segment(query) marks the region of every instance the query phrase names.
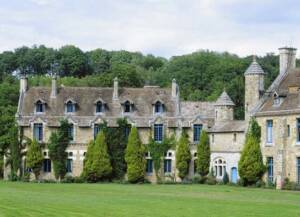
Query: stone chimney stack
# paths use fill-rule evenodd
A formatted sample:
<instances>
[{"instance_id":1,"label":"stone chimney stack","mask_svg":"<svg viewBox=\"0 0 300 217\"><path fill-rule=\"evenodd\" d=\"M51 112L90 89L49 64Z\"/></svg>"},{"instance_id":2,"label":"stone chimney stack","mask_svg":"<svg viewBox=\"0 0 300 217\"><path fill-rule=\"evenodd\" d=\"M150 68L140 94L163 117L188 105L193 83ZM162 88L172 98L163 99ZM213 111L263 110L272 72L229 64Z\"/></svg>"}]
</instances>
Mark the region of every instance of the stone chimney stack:
<instances>
[{"instance_id":1,"label":"stone chimney stack","mask_svg":"<svg viewBox=\"0 0 300 217\"><path fill-rule=\"evenodd\" d=\"M28 79L26 75L25 74L21 74L20 77L20 93L23 93L21 92L25 93L27 91L28 87Z\"/></svg>"},{"instance_id":2,"label":"stone chimney stack","mask_svg":"<svg viewBox=\"0 0 300 217\"><path fill-rule=\"evenodd\" d=\"M57 77L55 73L52 77L51 93L51 98L56 98L57 94L58 90L57 92Z\"/></svg>"},{"instance_id":3,"label":"stone chimney stack","mask_svg":"<svg viewBox=\"0 0 300 217\"><path fill-rule=\"evenodd\" d=\"M172 82L172 98L175 98L179 96L179 90L178 86L176 82L176 79L173 79Z\"/></svg>"},{"instance_id":4,"label":"stone chimney stack","mask_svg":"<svg viewBox=\"0 0 300 217\"><path fill-rule=\"evenodd\" d=\"M285 73L290 69L296 68L296 53L297 49L296 48L288 47L282 47L284 48L279 48L280 58L280 74L284 74Z\"/></svg>"},{"instance_id":5,"label":"stone chimney stack","mask_svg":"<svg viewBox=\"0 0 300 217\"><path fill-rule=\"evenodd\" d=\"M116 78L118 77L114 78L113 82L114 80L114 86L113 89L114 87L113 92L113 100L118 100L118 95L119 97L118 92L118 78Z\"/></svg>"}]
</instances>

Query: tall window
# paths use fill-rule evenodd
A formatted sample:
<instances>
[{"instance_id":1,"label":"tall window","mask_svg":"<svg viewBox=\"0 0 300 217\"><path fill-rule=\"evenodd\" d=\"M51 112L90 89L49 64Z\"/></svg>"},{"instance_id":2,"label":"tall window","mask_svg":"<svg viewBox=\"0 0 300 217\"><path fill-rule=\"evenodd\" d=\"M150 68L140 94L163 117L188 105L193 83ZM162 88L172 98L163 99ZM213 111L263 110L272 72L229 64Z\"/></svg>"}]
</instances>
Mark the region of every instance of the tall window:
<instances>
[{"instance_id":1,"label":"tall window","mask_svg":"<svg viewBox=\"0 0 300 217\"><path fill-rule=\"evenodd\" d=\"M290 125L287 125L287 136L290 137Z\"/></svg>"},{"instance_id":2,"label":"tall window","mask_svg":"<svg viewBox=\"0 0 300 217\"><path fill-rule=\"evenodd\" d=\"M300 184L300 157L297 157L297 183Z\"/></svg>"},{"instance_id":3,"label":"tall window","mask_svg":"<svg viewBox=\"0 0 300 217\"><path fill-rule=\"evenodd\" d=\"M159 101L158 100L155 104L155 113L162 113L163 111L163 104Z\"/></svg>"},{"instance_id":4,"label":"tall window","mask_svg":"<svg viewBox=\"0 0 300 217\"><path fill-rule=\"evenodd\" d=\"M164 173L171 173L172 169L172 160L170 159L165 159L164 162Z\"/></svg>"},{"instance_id":5,"label":"tall window","mask_svg":"<svg viewBox=\"0 0 300 217\"><path fill-rule=\"evenodd\" d=\"M273 141L273 120L267 120L267 136L266 134L267 143L272 143Z\"/></svg>"},{"instance_id":6,"label":"tall window","mask_svg":"<svg viewBox=\"0 0 300 217\"><path fill-rule=\"evenodd\" d=\"M126 101L124 104L124 112L128 113L131 112L131 105L129 101Z\"/></svg>"},{"instance_id":7,"label":"tall window","mask_svg":"<svg viewBox=\"0 0 300 217\"><path fill-rule=\"evenodd\" d=\"M153 160L151 159L147 159L146 169L146 173L150 174L153 173Z\"/></svg>"},{"instance_id":8,"label":"tall window","mask_svg":"<svg viewBox=\"0 0 300 217\"><path fill-rule=\"evenodd\" d=\"M36 112L39 113L43 113L44 111L44 105L43 104L39 99L36 103Z\"/></svg>"},{"instance_id":9,"label":"tall window","mask_svg":"<svg viewBox=\"0 0 300 217\"><path fill-rule=\"evenodd\" d=\"M74 125L73 124L69 124L68 131L68 136L70 141L74 141Z\"/></svg>"},{"instance_id":10,"label":"tall window","mask_svg":"<svg viewBox=\"0 0 300 217\"><path fill-rule=\"evenodd\" d=\"M96 139L97 135L100 131L101 129L99 124L95 124L94 127L94 139Z\"/></svg>"},{"instance_id":11,"label":"tall window","mask_svg":"<svg viewBox=\"0 0 300 217\"><path fill-rule=\"evenodd\" d=\"M72 173L73 161L72 159L67 159L67 163L66 168L67 173Z\"/></svg>"},{"instance_id":12,"label":"tall window","mask_svg":"<svg viewBox=\"0 0 300 217\"><path fill-rule=\"evenodd\" d=\"M75 105L72 101L68 101L66 105L66 109L67 113L70 113L75 112Z\"/></svg>"},{"instance_id":13,"label":"tall window","mask_svg":"<svg viewBox=\"0 0 300 217\"><path fill-rule=\"evenodd\" d=\"M50 173L51 171L51 160L49 159L44 159L43 162L43 171L46 173Z\"/></svg>"},{"instance_id":14,"label":"tall window","mask_svg":"<svg viewBox=\"0 0 300 217\"><path fill-rule=\"evenodd\" d=\"M98 101L96 104L96 113L99 113L103 112L103 105L101 101Z\"/></svg>"},{"instance_id":15,"label":"tall window","mask_svg":"<svg viewBox=\"0 0 300 217\"><path fill-rule=\"evenodd\" d=\"M163 138L163 124L154 124L154 138L155 142L162 142Z\"/></svg>"},{"instance_id":16,"label":"tall window","mask_svg":"<svg viewBox=\"0 0 300 217\"><path fill-rule=\"evenodd\" d=\"M200 137L202 128L202 125L198 124L196 124L193 126L194 130L193 128L194 134L194 142L199 142L200 141Z\"/></svg>"},{"instance_id":17,"label":"tall window","mask_svg":"<svg viewBox=\"0 0 300 217\"><path fill-rule=\"evenodd\" d=\"M43 140L43 124L39 123L35 123L37 124L34 124L34 139L40 142L41 141Z\"/></svg>"},{"instance_id":18,"label":"tall window","mask_svg":"<svg viewBox=\"0 0 300 217\"><path fill-rule=\"evenodd\" d=\"M131 129L131 127L132 126L128 125L124 128L124 134L126 139L128 139Z\"/></svg>"},{"instance_id":19,"label":"tall window","mask_svg":"<svg viewBox=\"0 0 300 217\"><path fill-rule=\"evenodd\" d=\"M267 170L268 174L267 172L268 180L269 182L273 182L273 175L274 177L273 172L273 157L267 157Z\"/></svg>"},{"instance_id":20,"label":"tall window","mask_svg":"<svg viewBox=\"0 0 300 217\"><path fill-rule=\"evenodd\" d=\"M219 178L219 179L223 177L226 171L226 161L225 161L222 159L218 159L214 161L214 172L217 178Z\"/></svg>"},{"instance_id":21,"label":"tall window","mask_svg":"<svg viewBox=\"0 0 300 217\"><path fill-rule=\"evenodd\" d=\"M194 174L197 174L197 160L196 158L193 162L194 166Z\"/></svg>"},{"instance_id":22,"label":"tall window","mask_svg":"<svg viewBox=\"0 0 300 217\"><path fill-rule=\"evenodd\" d=\"M300 118L298 118L297 121L297 142L300 142Z\"/></svg>"}]
</instances>

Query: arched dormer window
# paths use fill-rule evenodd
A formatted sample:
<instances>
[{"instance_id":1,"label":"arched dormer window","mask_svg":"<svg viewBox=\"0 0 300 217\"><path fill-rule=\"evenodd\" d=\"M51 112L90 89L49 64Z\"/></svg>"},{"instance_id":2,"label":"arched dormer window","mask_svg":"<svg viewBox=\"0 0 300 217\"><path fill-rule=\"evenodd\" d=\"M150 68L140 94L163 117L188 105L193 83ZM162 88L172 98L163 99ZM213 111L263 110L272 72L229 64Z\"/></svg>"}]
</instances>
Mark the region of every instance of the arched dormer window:
<instances>
[{"instance_id":1,"label":"arched dormer window","mask_svg":"<svg viewBox=\"0 0 300 217\"><path fill-rule=\"evenodd\" d=\"M66 111L67 113L71 113L75 112L75 102L74 102L70 100L68 100L66 104Z\"/></svg>"},{"instance_id":2,"label":"arched dormer window","mask_svg":"<svg viewBox=\"0 0 300 217\"><path fill-rule=\"evenodd\" d=\"M41 113L45 112L45 103L43 101L39 100L36 102L35 108L37 109L35 109L36 113Z\"/></svg>"},{"instance_id":3,"label":"arched dormer window","mask_svg":"<svg viewBox=\"0 0 300 217\"><path fill-rule=\"evenodd\" d=\"M165 112L164 111L164 105L159 101L157 101L154 106L154 112L157 114Z\"/></svg>"},{"instance_id":4,"label":"arched dormer window","mask_svg":"<svg viewBox=\"0 0 300 217\"><path fill-rule=\"evenodd\" d=\"M130 113L131 111L131 103L128 101L127 100L124 104L124 112L126 113Z\"/></svg>"},{"instance_id":5,"label":"arched dormer window","mask_svg":"<svg viewBox=\"0 0 300 217\"><path fill-rule=\"evenodd\" d=\"M97 101L96 104L96 113L100 113L104 112L104 103L103 105L102 101Z\"/></svg>"}]
</instances>

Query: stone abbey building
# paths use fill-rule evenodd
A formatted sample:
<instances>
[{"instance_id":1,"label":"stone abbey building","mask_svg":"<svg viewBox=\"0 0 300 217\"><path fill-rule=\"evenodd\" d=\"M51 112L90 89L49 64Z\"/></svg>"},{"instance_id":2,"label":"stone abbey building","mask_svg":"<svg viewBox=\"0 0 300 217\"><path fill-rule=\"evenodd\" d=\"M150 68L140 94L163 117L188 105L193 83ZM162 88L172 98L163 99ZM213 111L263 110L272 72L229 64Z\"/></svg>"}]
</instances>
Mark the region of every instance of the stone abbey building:
<instances>
[{"instance_id":1,"label":"stone abbey building","mask_svg":"<svg viewBox=\"0 0 300 217\"><path fill-rule=\"evenodd\" d=\"M211 165L218 179L222 179L226 170L232 183L239 179L238 170L238 163L244 143L246 127L250 117L255 117L260 125L262 130L261 147L265 163L268 167L265 179L276 183L279 189L285 177L300 184L300 69L296 69L296 48L280 48L280 74L268 89L264 91L264 72L255 59L245 72L245 120L234 120L233 112L235 104L224 90L216 102L203 102L181 101L180 96L180 89L175 80L172 81L171 88L162 88L155 86L146 86L142 88L133 88L119 87L117 78L114 82L113 87L57 87L56 78L52 77L52 87L28 87L26 76L20 78L20 94L17 115L16 113L17 123L27 137L36 139L41 143L48 143L51 132L59 127L60 120L65 118L72 124L69 133L72 138L71 143L67 150L68 154L67 168L69 175L77 176L81 174L88 141L93 139L100 129L98 125L106 121L109 127L116 127L118 118L126 118L129 123L137 127L142 141L146 145L150 136L157 142L162 141L164 135L175 135L178 139L183 129L187 131L189 135L192 158L189 174L190 178L194 175L195 161L197 157L196 148L202 128L209 132L211 151ZM165 155L163 171L166 176L178 180L175 162L175 150L169 150ZM49 150L45 149L41 178L48 179L54 178L52 163L48 155ZM149 180L155 181L153 163L150 152L145 157L147 161L147 167L145 172Z\"/></svg>"}]
</instances>

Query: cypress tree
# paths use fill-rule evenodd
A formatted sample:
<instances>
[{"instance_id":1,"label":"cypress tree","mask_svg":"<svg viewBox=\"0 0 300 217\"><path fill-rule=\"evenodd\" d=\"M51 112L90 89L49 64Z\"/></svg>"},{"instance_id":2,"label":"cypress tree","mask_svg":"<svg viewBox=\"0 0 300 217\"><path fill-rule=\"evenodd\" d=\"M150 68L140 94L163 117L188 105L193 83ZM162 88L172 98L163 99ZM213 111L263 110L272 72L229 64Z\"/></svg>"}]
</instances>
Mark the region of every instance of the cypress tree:
<instances>
[{"instance_id":1,"label":"cypress tree","mask_svg":"<svg viewBox=\"0 0 300 217\"><path fill-rule=\"evenodd\" d=\"M196 160L197 166L197 171L201 176L205 176L209 173L210 165L210 154L211 156L210 148L209 139L208 135L206 131L202 130L199 143L198 142L197 149L197 162Z\"/></svg>"},{"instance_id":2,"label":"cypress tree","mask_svg":"<svg viewBox=\"0 0 300 217\"><path fill-rule=\"evenodd\" d=\"M133 127L129 135L128 142L125 155L125 160L127 164L127 171L128 181L132 183L136 183L144 181L145 171L145 164L146 162L144 158L144 149L139 138L138 132L136 127Z\"/></svg>"},{"instance_id":3,"label":"cypress tree","mask_svg":"<svg viewBox=\"0 0 300 217\"><path fill-rule=\"evenodd\" d=\"M28 152L27 150L26 157L27 167L32 169L33 172L35 176L35 178L37 181L40 174L40 173L43 161L43 157L41 147L35 139L29 144Z\"/></svg>"},{"instance_id":4,"label":"cypress tree","mask_svg":"<svg viewBox=\"0 0 300 217\"><path fill-rule=\"evenodd\" d=\"M176 166L178 170L178 175L182 180L188 175L189 169L189 164L191 160L191 155L189 147L189 143L188 136L185 132L182 132L181 138L179 140L177 149L176 154Z\"/></svg>"},{"instance_id":5,"label":"cypress tree","mask_svg":"<svg viewBox=\"0 0 300 217\"><path fill-rule=\"evenodd\" d=\"M93 159L93 152L94 144L95 144L94 140L92 140L88 143L87 147L87 151L85 155L83 170L82 174L83 178L84 178L88 181L91 181L89 180L90 178L91 170Z\"/></svg>"},{"instance_id":6,"label":"cypress tree","mask_svg":"<svg viewBox=\"0 0 300 217\"><path fill-rule=\"evenodd\" d=\"M241 177L246 185L254 184L256 182L261 179L266 169L265 165L263 163L263 159L260 147L260 127L256 121L255 119L251 119L248 132L247 133L244 147L241 156L240 160L238 164L239 168L238 167L240 177Z\"/></svg>"}]
</instances>

